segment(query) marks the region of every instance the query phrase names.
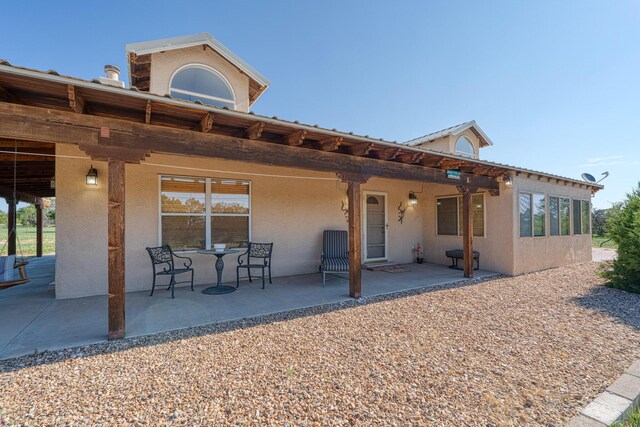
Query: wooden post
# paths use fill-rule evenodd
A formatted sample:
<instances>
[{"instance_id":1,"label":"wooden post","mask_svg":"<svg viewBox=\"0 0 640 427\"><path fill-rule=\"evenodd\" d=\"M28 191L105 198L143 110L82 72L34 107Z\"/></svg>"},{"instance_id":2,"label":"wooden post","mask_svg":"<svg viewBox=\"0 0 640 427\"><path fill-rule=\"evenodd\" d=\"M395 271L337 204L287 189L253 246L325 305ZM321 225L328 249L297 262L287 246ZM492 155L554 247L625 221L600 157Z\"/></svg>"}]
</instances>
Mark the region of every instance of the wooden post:
<instances>
[{"instance_id":1,"label":"wooden post","mask_svg":"<svg viewBox=\"0 0 640 427\"><path fill-rule=\"evenodd\" d=\"M42 257L43 253L43 209L41 203L38 203L35 205L36 209L36 257Z\"/></svg>"},{"instance_id":2,"label":"wooden post","mask_svg":"<svg viewBox=\"0 0 640 427\"><path fill-rule=\"evenodd\" d=\"M6 199L8 207L8 244L7 242L8 255L16 255L16 238L17 240L16 231L16 207L17 201L13 199Z\"/></svg>"},{"instance_id":3,"label":"wooden post","mask_svg":"<svg viewBox=\"0 0 640 427\"><path fill-rule=\"evenodd\" d=\"M473 269L473 230L472 211L473 213L472 204L472 190L466 187L462 189L463 214L462 212L463 230L463 251L464 277L471 278L474 276Z\"/></svg>"},{"instance_id":4,"label":"wooden post","mask_svg":"<svg viewBox=\"0 0 640 427\"><path fill-rule=\"evenodd\" d=\"M108 340L123 338L125 334L125 244L124 240L125 234L125 161L108 159L108 166L108 336Z\"/></svg>"},{"instance_id":5,"label":"wooden post","mask_svg":"<svg viewBox=\"0 0 640 427\"><path fill-rule=\"evenodd\" d=\"M361 298L361 261L362 247L361 224L361 185L359 181L348 181L348 219L349 257L349 295L353 298Z\"/></svg>"}]
</instances>

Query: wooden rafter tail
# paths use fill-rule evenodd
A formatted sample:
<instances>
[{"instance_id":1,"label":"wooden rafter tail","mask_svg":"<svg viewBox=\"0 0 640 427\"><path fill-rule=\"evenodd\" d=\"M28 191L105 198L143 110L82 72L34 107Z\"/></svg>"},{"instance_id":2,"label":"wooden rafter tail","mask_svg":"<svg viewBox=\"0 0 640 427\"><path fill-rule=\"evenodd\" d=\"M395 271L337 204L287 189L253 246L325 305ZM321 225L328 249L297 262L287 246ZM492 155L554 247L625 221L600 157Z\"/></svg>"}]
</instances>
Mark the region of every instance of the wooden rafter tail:
<instances>
[{"instance_id":1,"label":"wooden rafter tail","mask_svg":"<svg viewBox=\"0 0 640 427\"><path fill-rule=\"evenodd\" d=\"M247 139L251 140L255 140L260 138L263 132L265 126L265 122L256 122L245 130L245 134Z\"/></svg>"},{"instance_id":2,"label":"wooden rafter tail","mask_svg":"<svg viewBox=\"0 0 640 427\"><path fill-rule=\"evenodd\" d=\"M367 156L371 151L374 147L374 144L368 143L370 144L364 144L354 145L350 146L347 150L348 153L355 156Z\"/></svg>"},{"instance_id":3,"label":"wooden rafter tail","mask_svg":"<svg viewBox=\"0 0 640 427\"><path fill-rule=\"evenodd\" d=\"M307 130L303 130L301 129L293 132L289 134L284 136L284 139L287 145L294 146L298 146L302 145L307 134Z\"/></svg>"},{"instance_id":4,"label":"wooden rafter tail","mask_svg":"<svg viewBox=\"0 0 640 427\"><path fill-rule=\"evenodd\" d=\"M1 86L0 87L0 101L4 101L14 103L20 104L24 104L24 102L13 92Z\"/></svg>"},{"instance_id":5,"label":"wooden rafter tail","mask_svg":"<svg viewBox=\"0 0 640 427\"><path fill-rule=\"evenodd\" d=\"M151 124L152 107L152 103L151 100L148 100L146 105L145 112L145 124Z\"/></svg>"},{"instance_id":6,"label":"wooden rafter tail","mask_svg":"<svg viewBox=\"0 0 640 427\"><path fill-rule=\"evenodd\" d=\"M320 140L318 144L320 149L323 151L329 152L338 150L339 148L343 143L343 137L333 137L321 141Z\"/></svg>"},{"instance_id":7,"label":"wooden rafter tail","mask_svg":"<svg viewBox=\"0 0 640 427\"><path fill-rule=\"evenodd\" d=\"M74 85L69 84L67 87L67 91L69 106L74 112L80 114L84 113L85 107L85 100L79 93L78 94Z\"/></svg>"},{"instance_id":8,"label":"wooden rafter tail","mask_svg":"<svg viewBox=\"0 0 640 427\"><path fill-rule=\"evenodd\" d=\"M204 133L206 133L210 131L213 127L214 120L214 116L212 112L208 112L199 123L199 130Z\"/></svg>"}]
</instances>

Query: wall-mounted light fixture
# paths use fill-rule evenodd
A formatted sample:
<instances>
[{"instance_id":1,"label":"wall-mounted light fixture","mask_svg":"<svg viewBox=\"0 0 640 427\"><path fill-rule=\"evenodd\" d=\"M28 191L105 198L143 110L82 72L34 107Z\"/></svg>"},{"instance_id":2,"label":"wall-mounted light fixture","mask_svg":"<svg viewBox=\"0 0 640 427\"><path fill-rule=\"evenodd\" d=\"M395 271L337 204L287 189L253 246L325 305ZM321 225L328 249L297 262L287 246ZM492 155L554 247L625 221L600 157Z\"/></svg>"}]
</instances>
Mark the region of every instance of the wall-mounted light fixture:
<instances>
[{"instance_id":1,"label":"wall-mounted light fixture","mask_svg":"<svg viewBox=\"0 0 640 427\"><path fill-rule=\"evenodd\" d=\"M503 177L503 183L504 183L506 187L512 187L513 183L513 179L511 175L507 174L506 173Z\"/></svg>"},{"instance_id":2,"label":"wall-mounted light fixture","mask_svg":"<svg viewBox=\"0 0 640 427\"><path fill-rule=\"evenodd\" d=\"M408 202L409 206L415 206L418 204L418 200L417 197L414 192L411 191L408 196L409 200Z\"/></svg>"},{"instance_id":3,"label":"wall-mounted light fixture","mask_svg":"<svg viewBox=\"0 0 640 427\"><path fill-rule=\"evenodd\" d=\"M96 186L98 181L98 171L91 165L86 175L86 185L89 185Z\"/></svg>"}]
</instances>

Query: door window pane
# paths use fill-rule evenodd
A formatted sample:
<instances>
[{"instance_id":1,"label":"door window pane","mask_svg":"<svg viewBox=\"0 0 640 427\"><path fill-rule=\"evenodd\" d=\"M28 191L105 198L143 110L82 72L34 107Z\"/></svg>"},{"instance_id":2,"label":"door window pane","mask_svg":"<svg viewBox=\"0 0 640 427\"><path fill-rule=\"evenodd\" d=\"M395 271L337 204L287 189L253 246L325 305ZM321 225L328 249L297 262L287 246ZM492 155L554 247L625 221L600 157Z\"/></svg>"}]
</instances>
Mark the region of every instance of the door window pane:
<instances>
[{"instance_id":1,"label":"door window pane","mask_svg":"<svg viewBox=\"0 0 640 427\"><path fill-rule=\"evenodd\" d=\"M458 235L457 215L458 215L457 197L449 197L447 198L441 198L437 199L437 231L438 235Z\"/></svg>"},{"instance_id":2,"label":"door window pane","mask_svg":"<svg viewBox=\"0 0 640 427\"><path fill-rule=\"evenodd\" d=\"M559 199L556 197L549 197L549 205L550 227L550 236L558 236L560 233L560 212Z\"/></svg>"},{"instance_id":3,"label":"door window pane","mask_svg":"<svg viewBox=\"0 0 640 427\"><path fill-rule=\"evenodd\" d=\"M366 232L366 240L367 244L366 253L366 258L370 259L379 258L384 258L386 245L385 238L386 224L385 219L385 196L379 195L372 195L367 197L366 212L367 217L366 220L367 227Z\"/></svg>"},{"instance_id":4,"label":"door window pane","mask_svg":"<svg viewBox=\"0 0 640 427\"><path fill-rule=\"evenodd\" d=\"M520 237L532 237L532 217L531 194L520 194L519 208L520 220Z\"/></svg>"}]
</instances>

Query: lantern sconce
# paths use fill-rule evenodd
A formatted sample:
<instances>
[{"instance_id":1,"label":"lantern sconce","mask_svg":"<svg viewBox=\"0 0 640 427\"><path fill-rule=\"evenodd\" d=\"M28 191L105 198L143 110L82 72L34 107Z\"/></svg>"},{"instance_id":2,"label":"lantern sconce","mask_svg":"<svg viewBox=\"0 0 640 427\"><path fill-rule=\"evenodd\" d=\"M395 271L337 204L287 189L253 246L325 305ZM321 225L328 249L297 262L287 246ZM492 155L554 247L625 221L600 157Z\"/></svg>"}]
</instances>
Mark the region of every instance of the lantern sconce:
<instances>
[{"instance_id":1,"label":"lantern sconce","mask_svg":"<svg viewBox=\"0 0 640 427\"><path fill-rule=\"evenodd\" d=\"M86 185L97 186L98 178L98 171L91 165L86 175Z\"/></svg>"},{"instance_id":2,"label":"lantern sconce","mask_svg":"<svg viewBox=\"0 0 640 427\"><path fill-rule=\"evenodd\" d=\"M511 175L507 174L506 173L503 177L503 182L505 186L509 188L512 187L513 183L513 179Z\"/></svg>"},{"instance_id":3,"label":"lantern sconce","mask_svg":"<svg viewBox=\"0 0 640 427\"><path fill-rule=\"evenodd\" d=\"M413 191L412 191L409 193L408 200L409 198L408 202L409 206L415 206L418 204L418 200L417 197Z\"/></svg>"}]
</instances>

